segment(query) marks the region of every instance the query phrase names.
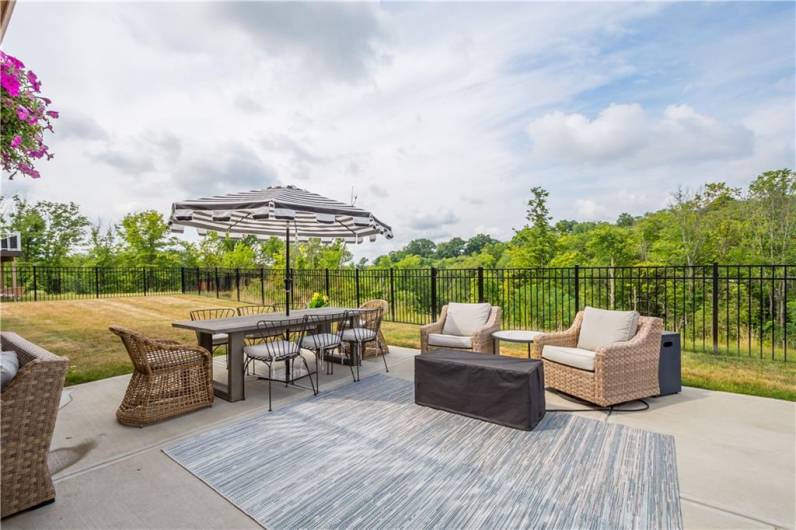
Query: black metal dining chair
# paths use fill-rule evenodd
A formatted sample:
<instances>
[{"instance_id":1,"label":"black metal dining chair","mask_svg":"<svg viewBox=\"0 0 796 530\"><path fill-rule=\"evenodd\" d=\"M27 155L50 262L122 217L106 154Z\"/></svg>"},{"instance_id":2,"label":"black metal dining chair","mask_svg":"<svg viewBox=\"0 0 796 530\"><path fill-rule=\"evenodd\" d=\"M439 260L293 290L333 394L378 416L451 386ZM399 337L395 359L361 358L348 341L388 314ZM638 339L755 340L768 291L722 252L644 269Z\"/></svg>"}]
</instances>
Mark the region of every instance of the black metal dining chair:
<instances>
[{"instance_id":1,"label":"black metal dining chair","mask_svg":"<svg viewBox=\"0 0 796 530\"><path fill-rule=\"evenodd\" d=\"M330 357L334 351L340 352L342 347L342 335L350 314L346 311L342 311L338 319L330 321L328 317L311 314L307 315L307 332L302 341L302 347L312 351L316 357L316 387L319 391L319 382L320 364L323 363L327 375L333 372L333 364Z\"/></svg>"},{"instance_id":2,"label":"black metal dining chair","mask_svg":"<svg viewBox=\"0 0 796 530\"><path fill-rule=\"evenodd\" d=\"M360 368L365 345L370 342L377 341L383 316L383 309L380 307L368 309L358 309L354 314L347 322L342 334L342 341L350 344L349 352L350 350L349 360L351 367L354 381L360 381ZM383 349L379 349L382 358L387 372L390 372Z\"/></svg>"},{"instance_id":3,"label":"black metal dining chair","mask_svg":"<svg viewBox=\"0 0 796 530\"><path fill-rule=\"evenodd\" d=\"M307 318L305 316L281 321L260 321L257 325L260 342L244 346L245 364L246 370L257 361L264 363L268 369L268 376L259 378L268 380L268 391L269 411L272 411L272 382L277 380L274 377L276 363L284 363L285 374L284 381L286 387L296 379L293 375L296 361L300 359L303 364L309 378L314 395L318 394L307 359L303 354L301 344L307 329Z\"/></svg>"}]
</instances>

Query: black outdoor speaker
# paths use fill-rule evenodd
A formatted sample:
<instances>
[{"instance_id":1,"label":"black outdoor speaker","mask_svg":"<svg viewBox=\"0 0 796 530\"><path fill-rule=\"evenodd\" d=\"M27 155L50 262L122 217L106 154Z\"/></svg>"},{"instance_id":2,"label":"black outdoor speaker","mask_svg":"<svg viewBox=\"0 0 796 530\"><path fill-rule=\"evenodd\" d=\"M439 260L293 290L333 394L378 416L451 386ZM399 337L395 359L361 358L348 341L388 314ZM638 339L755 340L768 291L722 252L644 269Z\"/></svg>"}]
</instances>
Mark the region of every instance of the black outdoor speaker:
<instances>
[{"instance_id":1,"label":"black outdoor speaker","mask_svg":"<svg viewBox=\"0 0 796 530\"><path fill-rule=\"evenodd\" d=\"M661 340L661 346L659 366L659 375L660 395L667 395L681 392L682 387L681 380L681 347L680 334L676 332L672 332L664 331Z\"/></svg>"}]
</instances>

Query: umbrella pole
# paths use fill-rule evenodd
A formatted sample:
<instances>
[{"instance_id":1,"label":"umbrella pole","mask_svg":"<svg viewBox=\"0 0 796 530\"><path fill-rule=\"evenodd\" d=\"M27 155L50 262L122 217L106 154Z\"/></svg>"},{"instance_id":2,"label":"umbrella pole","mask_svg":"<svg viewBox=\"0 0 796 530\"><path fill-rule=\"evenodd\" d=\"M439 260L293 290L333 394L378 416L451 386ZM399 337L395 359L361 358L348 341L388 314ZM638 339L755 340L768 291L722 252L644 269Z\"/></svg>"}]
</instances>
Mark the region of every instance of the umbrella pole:
<instances>
[{"instance_id":1,"label":"umbrella pole","mask_svg":"<svg viewBox=\"0 0 796 530\"><path fill-rule=\"evenodd\" d=\"M290 233L289 221L286 224L286 259L285 282L285 297L286 315L289 316L290 312L290 308L292 284L292 280L290 270Z\"/></svg>"}]
</instances>

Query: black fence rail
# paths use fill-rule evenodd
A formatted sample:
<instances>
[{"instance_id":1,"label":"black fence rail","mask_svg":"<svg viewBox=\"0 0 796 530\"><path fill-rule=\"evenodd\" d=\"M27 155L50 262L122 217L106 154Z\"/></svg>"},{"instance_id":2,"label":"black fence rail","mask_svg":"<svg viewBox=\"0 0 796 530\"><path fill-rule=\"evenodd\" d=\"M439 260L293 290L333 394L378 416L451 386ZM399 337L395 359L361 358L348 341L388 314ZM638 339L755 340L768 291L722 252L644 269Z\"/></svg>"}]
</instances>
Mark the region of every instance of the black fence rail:
<instances>
[{"instance_id":1,"label":"black fence rail","mask_svg":"<svg viewBox=\"0 0 796 530\"><path fill-rule=\"evenodd\" d=\"M680 332L686 349L791 361L796 347L796 265L713 265L701 266L587 267L510 269L344 269L293 270L292 308L304 307L315 292L326 294L335 306L357 306L368 299L379 298L389 301L388 321L423 325L434 320L447 302L487 302L502 307L504 328L551 330L566 328L579 310L587 306L634 311L662 318L667 329ZM165 269L143 268L90 268L5 267L2 272L2 301L39 301L182 293L236 300L246 304L285 302L284 270L264 269L183 268Z\"/></svg>"}]
</instances>

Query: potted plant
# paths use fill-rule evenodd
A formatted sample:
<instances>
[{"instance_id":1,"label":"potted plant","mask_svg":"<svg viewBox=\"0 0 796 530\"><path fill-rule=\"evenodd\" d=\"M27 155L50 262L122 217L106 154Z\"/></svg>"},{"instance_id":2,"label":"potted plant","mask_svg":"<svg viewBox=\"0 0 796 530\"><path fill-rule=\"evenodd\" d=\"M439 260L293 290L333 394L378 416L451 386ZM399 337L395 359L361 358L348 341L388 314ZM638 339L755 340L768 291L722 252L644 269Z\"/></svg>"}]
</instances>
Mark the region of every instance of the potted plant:
<instances>
[{"instance_id":1,"label":"potted plant","mask_svg":"<svg viewBox=\"0 0 796 530\"><path fill-rule=\"evenodd\" d=\"M329 297L326 295L318 292L314 292L308 304L308 308L319 308L324 307L329 305Z\"/></svg>"}]
</instances>

